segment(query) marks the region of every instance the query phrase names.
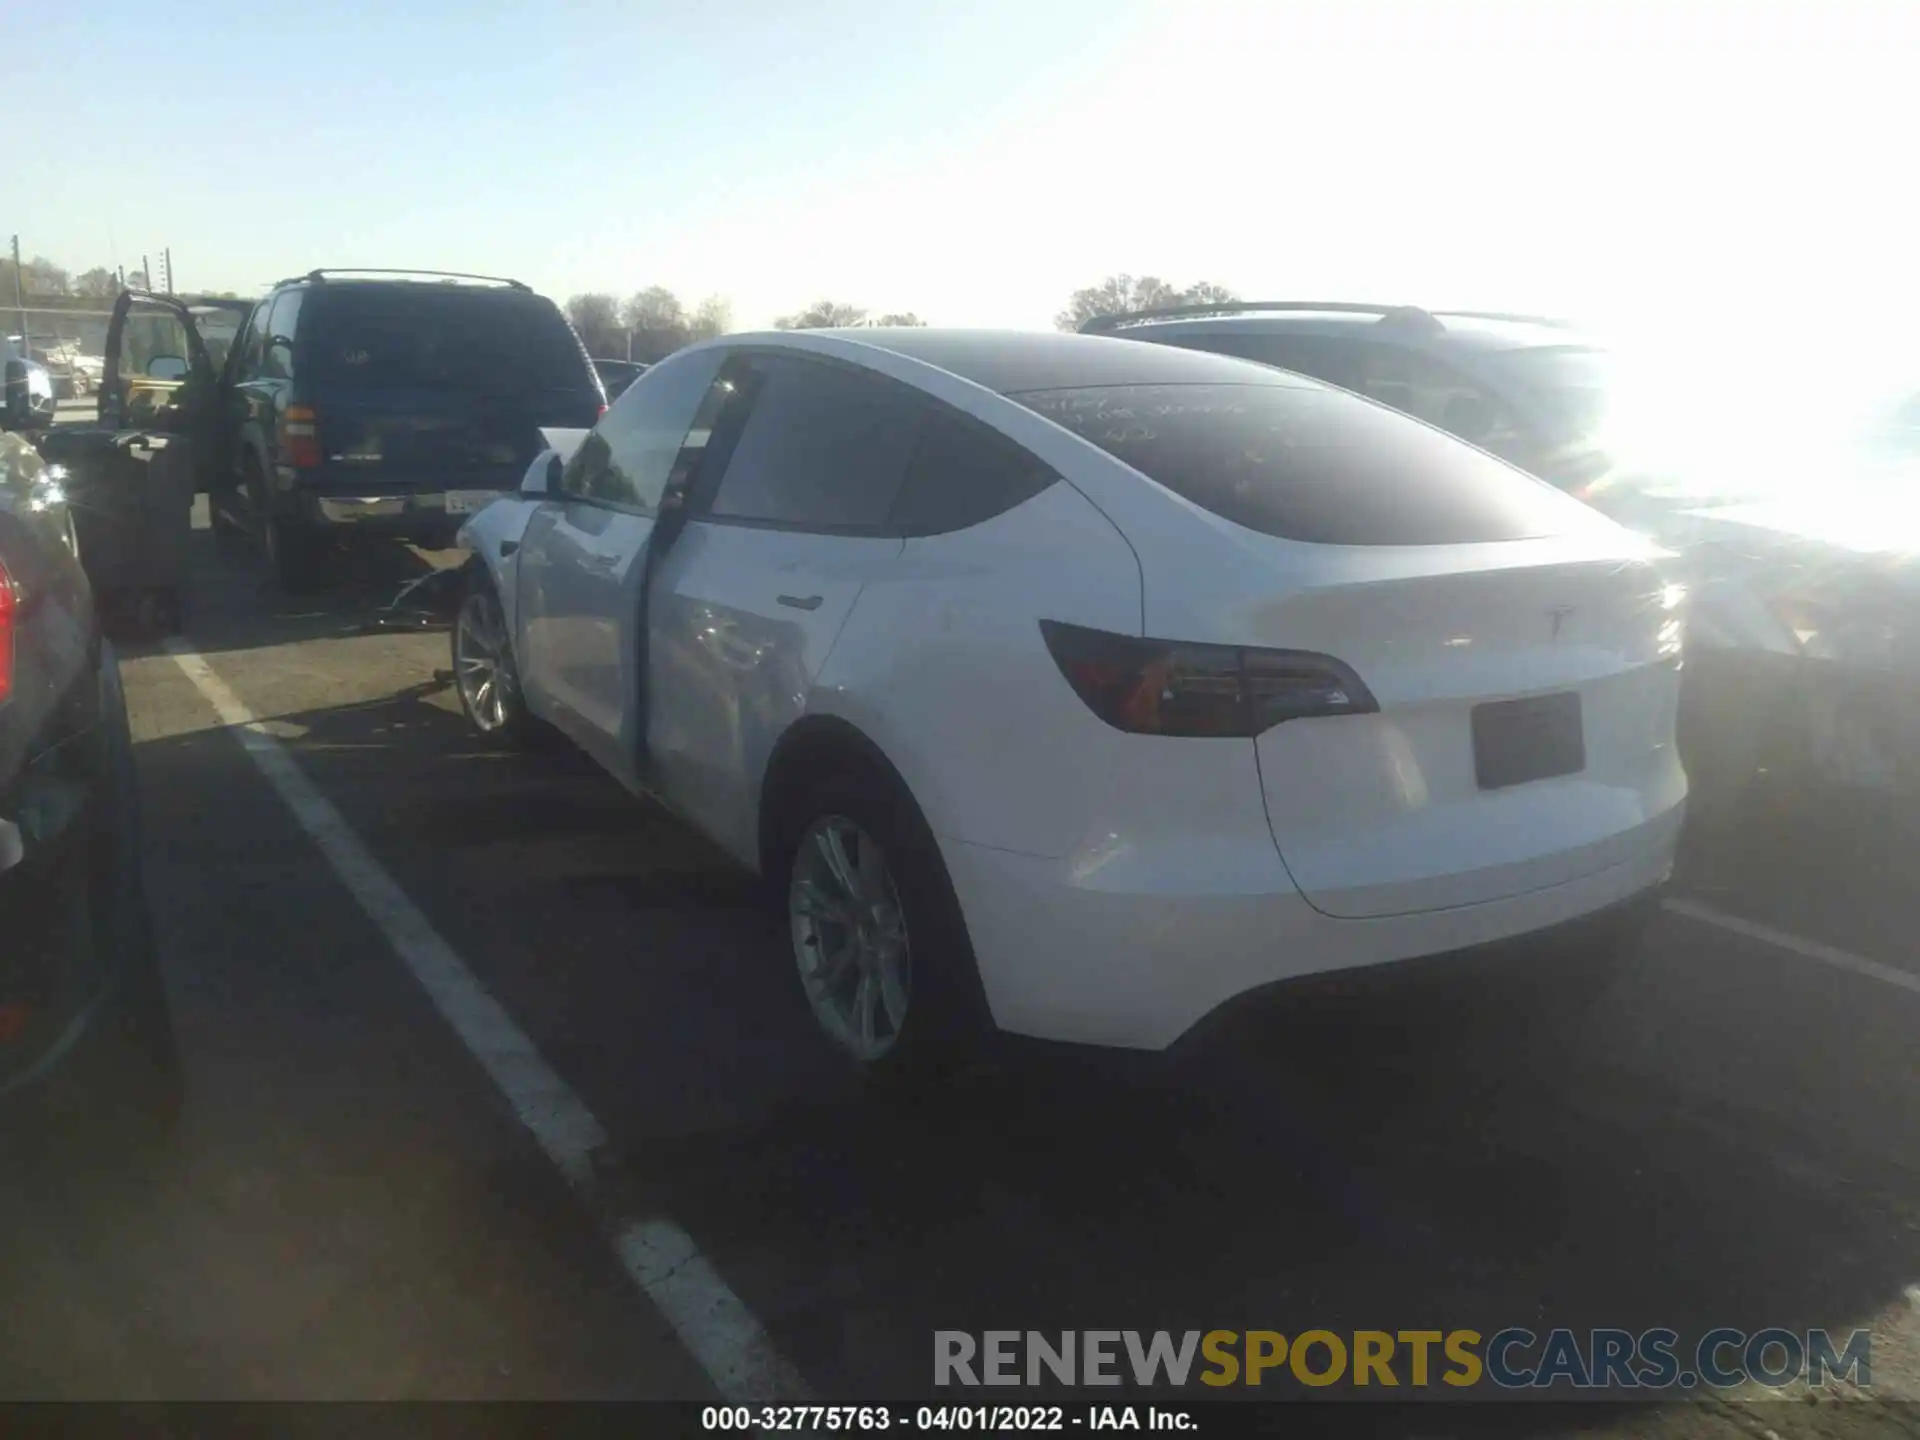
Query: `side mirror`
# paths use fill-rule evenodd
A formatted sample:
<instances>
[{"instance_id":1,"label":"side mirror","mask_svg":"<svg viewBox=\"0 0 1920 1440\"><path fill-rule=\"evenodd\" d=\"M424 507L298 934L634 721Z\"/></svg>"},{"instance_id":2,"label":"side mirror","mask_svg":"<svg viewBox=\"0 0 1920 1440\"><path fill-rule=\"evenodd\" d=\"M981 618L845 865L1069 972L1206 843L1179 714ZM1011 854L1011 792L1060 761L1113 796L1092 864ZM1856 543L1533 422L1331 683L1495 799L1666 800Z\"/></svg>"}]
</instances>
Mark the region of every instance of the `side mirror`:
<instances>
[{"instance_id":1,"label":"side mirror","mask_svg":"<svg viewBox=\"0 0 1920 1440\"><path fill-rule=\"evenodd\" d=\"M182 357L170 355L155 356L147 365L147 374L150 379L169 381L186 379L190 373L188 362Z\"/></svg>"}]
</instances>

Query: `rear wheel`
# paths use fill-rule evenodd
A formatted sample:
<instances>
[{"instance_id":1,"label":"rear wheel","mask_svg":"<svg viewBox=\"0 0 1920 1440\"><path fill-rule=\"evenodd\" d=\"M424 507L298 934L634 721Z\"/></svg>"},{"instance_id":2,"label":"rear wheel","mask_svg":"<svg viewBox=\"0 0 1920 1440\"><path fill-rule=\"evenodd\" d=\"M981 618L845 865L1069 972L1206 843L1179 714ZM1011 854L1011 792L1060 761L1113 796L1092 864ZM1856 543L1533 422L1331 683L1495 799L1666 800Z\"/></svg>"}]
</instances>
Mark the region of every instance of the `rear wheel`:
<instances>
[{"instance_id":1,"label":"rear wheel","mask_svg":"<svg viewBox=\"0 0 1920 1440\"><path fill-rule=\"evenodd\" d=\"M484 740L504 748L525 748L533 741L535 724L524 703L502 605L494 588L484 572L476 569L457 613L451 635L452 663L456 689L465 714Z\"/></svg>"},{"instance_id":2,"label":"rear wheel","mask_svg":"<svg viewBox=\"0 0 1920 1440\"><path fill-rule=\"evenodd\" d=\"M270 515L265 522L264 537L268 558L276 579L283 588L292 593L303 593L316 589L320 581L324 552L323 537L307 529Z\"/></svg>"},{"instance_id":3,"label":"rear wheel","mask_svg":"<svg viewBox=\"0 0 1920 1440\"><path fill-rule=\"evenodd\" d=\"M253 514L260 526L262 544L276 581L289 593L303 593L316 588L320 579L326 540L325 534L291 522L275 514L267 484L258 462L250 460L247 465L245 484Z\"/></svg>"},{"instance_id":4,"label":"rear wheel","mask_svg":"<svg viewBox=\"0 0 1920 1440\"><path fill-rule=\"evenodd\" d=\"M821 1034L863 1075L890 1083L931 1078L969 1059L987 1027L974 960L964 921L937 845L909 796L893 777L874 775L870 765L856 764L807 777L785 805L785 832L791 838L776 851L793 958L804 997Z\"/></svg>"}]
</instances>

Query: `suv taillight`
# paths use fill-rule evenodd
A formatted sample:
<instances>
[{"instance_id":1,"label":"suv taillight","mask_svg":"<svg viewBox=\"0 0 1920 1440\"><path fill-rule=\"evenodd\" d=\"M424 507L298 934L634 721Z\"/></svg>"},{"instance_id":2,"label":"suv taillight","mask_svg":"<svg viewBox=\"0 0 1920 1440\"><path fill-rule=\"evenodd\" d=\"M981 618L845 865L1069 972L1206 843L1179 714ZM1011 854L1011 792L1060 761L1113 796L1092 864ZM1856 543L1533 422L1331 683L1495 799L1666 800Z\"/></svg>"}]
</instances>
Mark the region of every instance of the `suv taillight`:
<instances>
[{"instance_id":1,"label":"suv taillight","mask_svg":"<svg viewBox=\"0 0 1920 1440\"><path fill-rule=\"evenodd\" d=\"M1378 703L1351 668L1331 657L1304 652L1175 642L1129 637L1043 619L1039 624L1051 655L1075 693L1106 723L1125 732L1190 737L1253 737L1288 719L1378 712Z\"/></svg>"},{"instance_id":2,"label":"suv taillight","mask_svg":"<svg viewBox=\"0 0 1920 1440\"><path fill-rule=\"evenodd\" d=\"M280 416L278 431L279 448L286 464L295 468L316 468L322 461L317 431L317 416L313 409L305 406L289 405Z\"/></svg>"},{"instance_id":3,"label":"suv taillight","mask_svg":"<svg viewBox=\"0 0 1920 1440\"><path fill-rule=\"evenodd\" d=\"M0 703L5 703L10 697L14 681L15 657L15 633L18 604L13 582L4 562L0 560Z\"/></svg>"}]
</instances>

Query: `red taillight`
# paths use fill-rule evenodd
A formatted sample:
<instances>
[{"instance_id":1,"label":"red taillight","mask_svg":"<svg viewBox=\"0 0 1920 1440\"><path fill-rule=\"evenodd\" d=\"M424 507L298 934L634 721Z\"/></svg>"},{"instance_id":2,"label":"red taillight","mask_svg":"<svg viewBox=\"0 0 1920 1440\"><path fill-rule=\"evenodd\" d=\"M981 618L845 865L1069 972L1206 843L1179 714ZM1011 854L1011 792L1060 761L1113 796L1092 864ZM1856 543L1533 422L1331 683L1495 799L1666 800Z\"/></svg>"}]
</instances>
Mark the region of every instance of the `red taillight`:
<instances>
[{"instance_id":1,"label":"red taillight","mask_svg":"<svg viewBox=\"0 0 1920 1440\"><path fill-rule=\"evenodd\" d=\"M607 413L609 406L603 403L598 407L597 416L603 416Z\"/></svg>"},{"instance_id":2,"label":"red taillight","mask_svg":"<svg viewBox=\"0 0 1920 1440\"><path fill-rule=\"evenodd\" d=\"M1109 726L1132 733L1193 737L1253 737L1288 719L1378 712L1378 703L1353 670L1334 658L1310 653L1141 639L1045 620L1039 623L1049 651L1075 693Z\"/></svg>"},{"instance_id":3,"label":"red taillight","mask_svg":"<svg viewBox=\"0 0 1920 1440\"><path fill-rule=\"evenodd\" d=\"M14 680L17 599L12 580L4 563L0 560L0 703L6 702L10 696Z\"/></svg>"},{"instance_id":4,"label":"red taillight","mask_svg":"<svg viewBox=\"0 0 1920 1440\"><path fill-rule=\"evenodd\" d=\"M280 417L278 431L279 448L285 463L294 468L316 468L323 462L317 432L317 416L311 408L304 406L288 406Z\"/></svg>"}]
</instances>

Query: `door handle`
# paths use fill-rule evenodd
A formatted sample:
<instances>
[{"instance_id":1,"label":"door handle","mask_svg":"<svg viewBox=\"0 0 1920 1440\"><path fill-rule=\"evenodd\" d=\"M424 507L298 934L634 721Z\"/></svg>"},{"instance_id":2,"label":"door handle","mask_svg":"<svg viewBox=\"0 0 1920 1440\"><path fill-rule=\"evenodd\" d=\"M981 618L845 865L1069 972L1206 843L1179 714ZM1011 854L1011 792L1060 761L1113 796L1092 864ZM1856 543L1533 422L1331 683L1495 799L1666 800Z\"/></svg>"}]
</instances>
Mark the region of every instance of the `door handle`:
<instances>
[{"instance_id":1,"label":"door handle","mask_svg":"<svg viewBox=\"0 0 1920 1440\"><path fill-rule=\"evenodd\" d=\"M776 602L783 606L808 611L817 610L823 602L823 597L819 595L814 595L803 597L788 595L779 595Z\"/></svg>"}]
</instances>

